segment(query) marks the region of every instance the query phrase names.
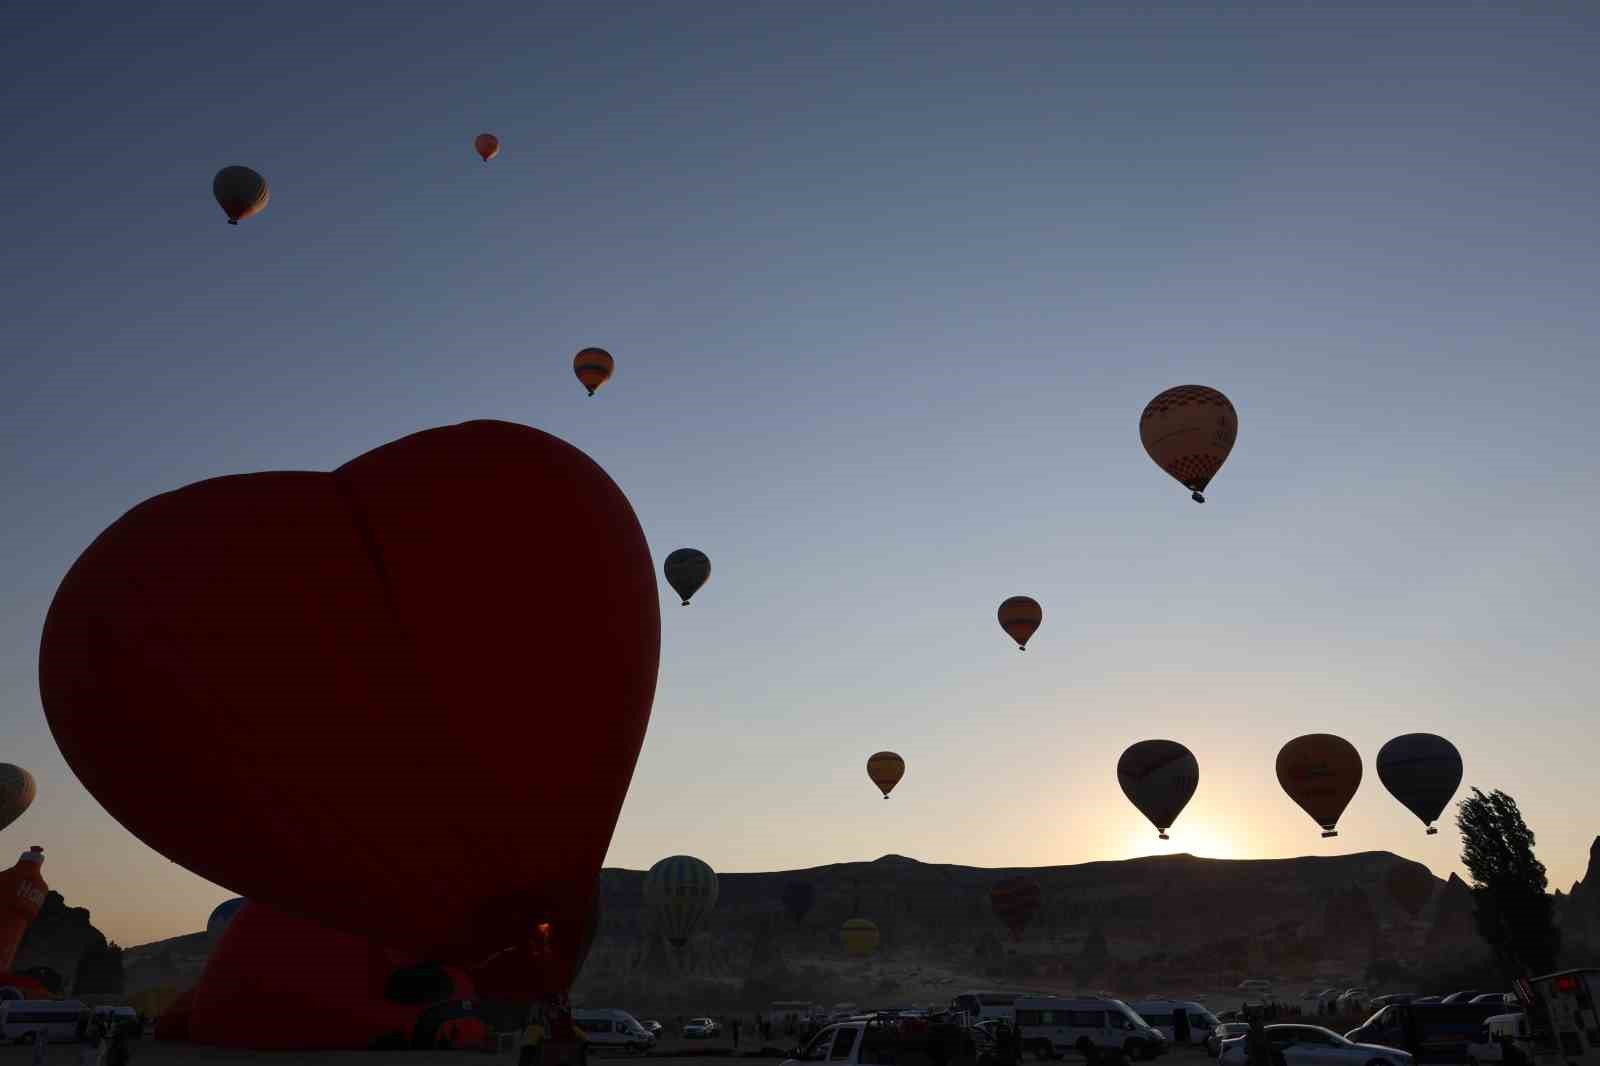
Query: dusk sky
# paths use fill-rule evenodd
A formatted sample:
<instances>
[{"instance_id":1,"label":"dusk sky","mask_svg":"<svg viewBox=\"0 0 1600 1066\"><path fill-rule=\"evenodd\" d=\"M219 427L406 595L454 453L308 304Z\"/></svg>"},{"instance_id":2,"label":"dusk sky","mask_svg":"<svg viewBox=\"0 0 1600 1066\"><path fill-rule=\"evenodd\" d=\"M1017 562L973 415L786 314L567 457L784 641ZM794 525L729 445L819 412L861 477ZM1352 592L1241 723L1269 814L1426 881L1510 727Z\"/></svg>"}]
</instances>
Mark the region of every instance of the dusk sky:
<instances>
[{"instance_id":1,"label":"dusk sky","mask_svg":"<svg viewBox=\"0 0 1600 1066\"><path fill-rule=\"evenodd\" d=\"M1468 785L1505 789L1520 801L1556 888L1579 877L1596 832L1598 487L1592 442L1600 387L1599 10L1595 5L905 3L712 2L408 5L11 4L0 18L0 403L1 757L33 771L40 798L0 841L0 860L42 843L47 881L124 945L196 930L228 891L185 872L126 833L77 782L46 728L36 681L40 627L61 576L101 529L145 497L211 476L264 469L326 469L415 429L485 417L533 424L585 449L632 499L657 562L685 544L708 552L715 574L688 609L663 589L662 671L650 728L607 862L636 869L685 851L724 871L782 869L895 854L985 867L1061 864L1171 850L1238 858L1394 850L1446 875L1460 866L1452 810L1435 838L1381 788L1371 760L1394 734L1439 731L1461 748ZM1142 452L1137 416L1156 392L1186 382L1221 388L1240 412L1238 446L1199 507ZM1339 732L1362 751L1368 776L1332 841L1280 792L1272 767L1280 745L1307 732ZM1200 759L1201 787L1165 845L1119 792L1113 768L1124 746L1152 736L1184 741ZM237 162L268 177L271 206L235 229L210 198L212 174ZM1046 621L1022 655L995 624L996 605L1017 592L1042 601ZM616 377L589 400L570 369L585 344L615 353ZM883 747L905 755L908 775L886 804L866 779L865 757ZM501 157L483 166L471 143L485 129L503 139Z\"/></svg>"}]
</instances>

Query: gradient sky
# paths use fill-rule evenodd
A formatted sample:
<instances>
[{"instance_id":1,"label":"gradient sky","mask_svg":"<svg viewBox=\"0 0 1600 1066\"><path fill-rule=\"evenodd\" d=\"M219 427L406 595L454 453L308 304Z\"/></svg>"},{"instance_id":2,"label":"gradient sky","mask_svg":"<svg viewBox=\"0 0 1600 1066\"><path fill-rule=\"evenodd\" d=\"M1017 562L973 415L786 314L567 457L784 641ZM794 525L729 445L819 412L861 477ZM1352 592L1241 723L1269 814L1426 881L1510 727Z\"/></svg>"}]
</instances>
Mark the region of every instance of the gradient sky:
<instances>
[{"instance_id":1,"label":"gradient sky","mask_svg":"<svg viewBox=\"0 0 1600 1066\"><path fill-rule=\"evenodd\" d=\"M1432 837L1380 788L1370 760L1391 735L1428 729L1456 740L1471 783L1517 796L1557 887L1578 877L1595 833L1597 494L1592 446L1600 330L1599 10L1593 4L948 4L748 2L377 5L11 4L0 22L0 409L2 758L31 768L41 796L0 847L47 846L46 878L124 944L194 930L226 892L168 862L123 831L74 780L45 727L35 681L39 630L60 576L100 529L146 496L224 472L329 467L414 429L486 416L553 431L592 454L630 495L658 560L683 544L709 552L716 575L688 610L664 599L662 675L650 730L607 862L636 868L685 850L726 871L785 868L895 854L976 865L1056 864L1150 853L1158 841L1116 788L1115 757L1133 740L1171 736L1197 752L1203 779L1169 847L1228 858L1396 850L1445 874L1458 866L1454 831ZM1224 389L1240 411L1240 442L1201 508L1143 454L1136 418L1155 392L1190 381ZM1367 757L1368 778L1331 842L1278 790L1272 759L1291 736L1341 732ZM233 229L209 197L212 173L232 162L259 168L273 187L267 212ZM999 600L1025 591L1045 604L1045 626L1020 656L994 623ZM617 377L592 401L571 377L571 354L593 343L617 355ZM905 754L910 772L888 804L865 779L865 756L885 746ZM502 157L483 167L470 147L481 129L501 135Z\"/></svg>"}]
</instances>

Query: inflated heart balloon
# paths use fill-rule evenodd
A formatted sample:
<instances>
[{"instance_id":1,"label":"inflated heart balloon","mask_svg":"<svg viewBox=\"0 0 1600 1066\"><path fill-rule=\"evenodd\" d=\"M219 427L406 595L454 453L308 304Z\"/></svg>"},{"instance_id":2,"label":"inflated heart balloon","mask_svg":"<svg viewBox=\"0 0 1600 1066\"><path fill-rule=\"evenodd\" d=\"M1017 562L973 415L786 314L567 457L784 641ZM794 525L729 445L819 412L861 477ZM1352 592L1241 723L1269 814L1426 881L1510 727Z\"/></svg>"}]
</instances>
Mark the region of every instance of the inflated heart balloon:
<instances>
[{"instance_id":1,"label":"inflated heart balloon","mask_svg":"<svg viewBox=\"0 0 1600 1066\"><path fill-rule=\"evenodd\" d=\"M434 960L474 965L537 941L587 925L597 878L645 733L658 670L660 616L654 571L642 530L624 495L597 464L562 440L522 425L482 421L424 431L368 452L332 472L274 472L214 478L147 500L114 523L85 551L63 580L45 623L40 656L41 695L52 732L73 771L113 816L161 854L249 899Z\"/></svg>"}]
</instances>

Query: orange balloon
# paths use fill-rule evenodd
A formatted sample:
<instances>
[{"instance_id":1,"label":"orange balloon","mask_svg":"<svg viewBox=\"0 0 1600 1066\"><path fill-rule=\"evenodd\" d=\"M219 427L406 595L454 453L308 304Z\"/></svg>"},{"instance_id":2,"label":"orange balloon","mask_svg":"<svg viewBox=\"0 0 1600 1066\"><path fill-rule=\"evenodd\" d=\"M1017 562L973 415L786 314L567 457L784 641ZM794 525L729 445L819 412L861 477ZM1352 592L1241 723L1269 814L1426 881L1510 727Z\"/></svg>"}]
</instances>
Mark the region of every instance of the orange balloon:
<instances>
[{"instance_id":1,"label":"orange balloon","mask_svg":"<svg viewBox=\"0 0 1600 1066\"><path fill-rule=\"evenodd\" d=\"M1003 630L1016 642L1020 651L1025 649L1026 644L1042 622L1042 607L1037 601L1027 596L1013 596L1003 601L998 610L998 621Z\"/></svg>"},{"instance_id":2,"label":"orange balloon","mask_svg":"<svg viewBox=\"0 0 1600 1066\"><path fill-rule=\"evenodd\" d=\"M1140 419L1141 440L1148 454L1164 471L1190 489L1195 502L1205 502L1202 494L1230 453L1237 437L1238 423L1236 411L1226 396L1214 389L1197 385L1185 385L1168 389L1149 402Z\"/></svg>"},{"instance_id":3,"label":"orange balloon","mask_svg":"<svg viewBox=\"0 0 1600 1066\"><path fill-rule=\"evenodd\" d=\"M500 141L495 135L488 133L481 133L474 139L474 148L485 163L498 155L500 148Z\"/></svg>"},{"instance_id":4,"label":"orange balloon","mask_svg":"<svg viewBox=\"0 0 1600 1066\"><path fill-rule=\"evenodd\" d=\"M1363 775L1362 760L1356 748L1343 738L1329 734L1312 734L1299 737L1285 744L1278 754L1276 764L1277 776L1284 791L1322 827L1324 838L1337 836L1336 823L1357 791Z\"/></svg>"},{"instance_id":5,"label":"orange balloon","mask_svg":"<svg viewBox=\"0 0 1600 1066\"><path fill-rule=\"evenodd\" d=\"M603 349L595 347L588 347L580 350L574 358L574 373L588 391L588 395L593 396L600 387L609 380L614 370L614 360L610 353Z\"/></svg>"},{"instance_id":6,"label":"orange balloon","mask_svg":"<svg viewBox=\"0 0 1600 1066\"><path fill-rule=\"evenodd\" d=\"M903 777L905 772L905 761L895 752L881 751L872 755L867 762L867 770L869 777L882 792L885 799L889 799L889 794Z\"/></svg>"}]
</instances>

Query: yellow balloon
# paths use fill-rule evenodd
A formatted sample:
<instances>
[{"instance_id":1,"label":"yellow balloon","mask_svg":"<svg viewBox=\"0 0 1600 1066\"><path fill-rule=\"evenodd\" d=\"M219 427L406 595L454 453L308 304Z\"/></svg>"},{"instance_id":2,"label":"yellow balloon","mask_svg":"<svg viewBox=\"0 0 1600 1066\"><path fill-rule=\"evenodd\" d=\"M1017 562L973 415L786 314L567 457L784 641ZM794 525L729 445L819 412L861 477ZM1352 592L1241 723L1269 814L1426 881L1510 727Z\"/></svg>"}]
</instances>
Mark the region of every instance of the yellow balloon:
<instances>
[{"instance_id":1,"label":"yellow balloon","mask_svg":"<svg viewBox=\"0 0 1600 1066\"><path fill-rule=\"evenodd\" d=\"M841 928L841 937L848 953L853 956L866 956L875 951L880 942L880 931L874 922L860 918L853 918L846 921Z\"/></svg>"}]
</instances>

